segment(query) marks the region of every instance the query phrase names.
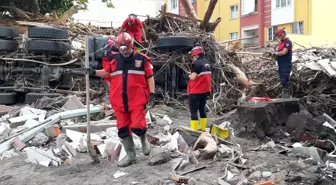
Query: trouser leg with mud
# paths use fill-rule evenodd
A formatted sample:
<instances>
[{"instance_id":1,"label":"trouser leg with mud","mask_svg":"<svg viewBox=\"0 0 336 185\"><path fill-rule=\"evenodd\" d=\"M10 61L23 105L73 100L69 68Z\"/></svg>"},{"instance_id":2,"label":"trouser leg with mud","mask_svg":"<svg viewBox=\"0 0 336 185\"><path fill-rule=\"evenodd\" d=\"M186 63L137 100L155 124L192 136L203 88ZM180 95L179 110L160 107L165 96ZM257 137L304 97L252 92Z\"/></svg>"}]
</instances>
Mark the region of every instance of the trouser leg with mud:
<instances>
[{"instance_id":1,"label":"trouser leg with mud","mask_svg":"<svg viewBox=\"0 0 336 185\"><path fill-rule=\"evenodd\" d=\"M279 67L279 74L281 83L283 88L282 89L282 98L289 98L290 96L289 88L290 86L290 75L292 66L290 62L290 64L281 64L280 62Z\"/></svg>"},{"instance_id":2,"label":"trouser leg with mud","mask_svg":"<svg viewBox=\"0 0 336 185\"><path fill-rule=\"evenodd\" d=\"M136 153L133 138L131 133L133 132L135 134L140 138L144 155L149 155L151 148L151 147L147 139L146 134L147 128L145 116L145 111L142 109L137 109L139 110L135 110L128 112L115 111L117 121L118 135L122 140L123 145L127 154L123 159L119 161L118 165L122 167L128 166L136 162Z\"/></svg>"},{"instance_id":3,"label":"trouser leg with mud","mask_svg":"<svg viewBox=\"0 0 336 185\"><path fill-rule=\"evenodd\" d=\"M200 129L202 131L206 131L207 122L206 107L206 103L207 93L203 93L205 94L190 94L189 97L189 107L191 115L190 126L191 129L196 130ZM200 124L198 124L198 111L200 114Z\"/></svg>"}]
</instances>

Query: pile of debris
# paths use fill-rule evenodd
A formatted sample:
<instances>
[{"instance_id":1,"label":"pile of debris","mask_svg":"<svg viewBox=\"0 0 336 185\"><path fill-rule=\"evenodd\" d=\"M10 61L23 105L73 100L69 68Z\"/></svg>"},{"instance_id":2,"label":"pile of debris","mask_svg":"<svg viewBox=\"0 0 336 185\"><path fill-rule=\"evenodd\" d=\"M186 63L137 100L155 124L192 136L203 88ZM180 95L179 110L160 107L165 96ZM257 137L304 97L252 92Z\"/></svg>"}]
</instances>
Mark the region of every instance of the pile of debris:
<instances>
[{"instance_id":1,"label":"pile of debris","mask_svg":"<svg viewBox=\"0 0 336 185\"><path fill-rule=\"evenodd\" d=\"M45 97L38 100L35 104L15 107L9 107L3 106L2 109L8 112L3 111L0 126L0 148L1 158L10 157L21 151L27 152L28 160L34 163L41 164L45 166L53 165L57 166L63 164L66 160L76 156L76 148L79 146L85 150L86 144L82 134L73 130L85 132L88 129L84 119L87 113L87 108L83 104L81 99L73 95L74 96L51 98ZM94 106L90 106L91 120L101 120L99 121L93 121L92 126L93 131L98 132L105 131L107 128L115 126L115 122L111 121L114 117L114 113L109 106L98 105ZM72 143L67 142L66 137L62 132L66 132L67 136L71 139ZM94 134L91 138L98 138ZM56 146L51 147L50 142Z\"/></svg>"}]
</instances>

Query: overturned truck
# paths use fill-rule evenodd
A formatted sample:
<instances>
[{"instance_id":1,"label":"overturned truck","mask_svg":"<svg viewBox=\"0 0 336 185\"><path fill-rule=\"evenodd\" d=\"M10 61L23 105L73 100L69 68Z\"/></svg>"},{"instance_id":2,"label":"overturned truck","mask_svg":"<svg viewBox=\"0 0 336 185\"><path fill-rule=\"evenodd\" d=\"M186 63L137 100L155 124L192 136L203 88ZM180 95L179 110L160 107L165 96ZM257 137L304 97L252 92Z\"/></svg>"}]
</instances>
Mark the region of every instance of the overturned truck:
<instances>
[{"instance_id":1,"label":"overturned truck","mask_svg":"<svg viewBox=\"0 0 336 185\"><path fill-rule=\"evenodd\" d=\"M28 28L27 33L21 36L16 29L9 27L0 27L0 51L2 56L0 59L0 104L12 104L21 99L27 103L31 103L44 96L53 97L59 96L62 93L66 93L69 91L76 91L83 90L83 62L81 57L72 56L71 49L71 40L66 29L43 27L32 27ZM100 88L102 85L102 80L99 78L92 78L92 84L93 88ZM98 69L102 66L92 61L91 66Z\"/></svg>"},{"instance_id":2,"label":"overturned truck","mask_svg":"<svg viewBox=\"0 0 336 185\"><path fill-rule=\"evenodd\" d=\"M13 104L20 100L24 100L25 103L31 103L44 96L53 97L58 97L60 94L82 92L85 90L83 77L84 73L83 53L74 52L73 43L73 38L69 37L68 30L51 27L29 27L26 34L20 35L16 29L2 26L0 29L0 51L2 55L0 59L0 104ZM176 65L165 65L168 60L157 60L154 55L161 54L170 57L172 52L179 55L188 53L195 43L192 39L186 36L164 36L156 39L156 46L142 50L150 56L154 57L153 61L157 89L157 93L161 95L169 94L169 96L174 96L186 93L187 83L184 71ZM90 67L97 69L102 69L102 56L111 49L106 47L108 36L90 36L88 48L90 55ZM103 79L98 77L91 77L91 88L95 90L105 89ZM151 49L152 52L148 53Z\"/></svg>"}]
</instances>

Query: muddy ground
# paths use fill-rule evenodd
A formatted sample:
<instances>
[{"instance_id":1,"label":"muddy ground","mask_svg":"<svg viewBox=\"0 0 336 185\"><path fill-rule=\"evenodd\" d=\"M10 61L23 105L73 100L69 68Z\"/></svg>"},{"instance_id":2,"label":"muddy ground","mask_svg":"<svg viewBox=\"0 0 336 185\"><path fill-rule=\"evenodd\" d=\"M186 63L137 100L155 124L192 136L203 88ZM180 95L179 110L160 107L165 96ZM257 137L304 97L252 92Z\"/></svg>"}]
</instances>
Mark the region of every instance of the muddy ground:
<instances>
[{"instance_id":1,"label":"muddy ground","mask_svg":"<svg viewBox=\"0 0 336 185\"><path fill-rule=\"evenodd\" d=\"M139 150L137 164L124 168L119 168L116 163L112 163L105 160L100 164L91 165L91 160L88 155L82 154L74 160L72 166L49 167L45 167L26 162L26 155L17 156L0 161L0 185L20 185L24 184L35 185L53 185L57 184L78 185L103 185L107 184L120 185L134 184L147 185L152 185L175 184L174 182L169 180L170 168L169 162L161 165L153 166L148 166L148 157L143 156ZM304 160L290 154L278 154L278 149L267 148L263 150L253 151L268 141L258 141L257 139L247 136L249 138L241 138L235 137L234 140L240 144L244 154L243 158L248 159L243 168L237 168L240 172L243 171L249 181L249 184L266 179L274 179L276 185L281 184L286 184L293 185L297 184L312 185L319 185L336 184L336 181L332 181L324 176L325 172L315 163L309 160ZM199 160L200 164L207 165L206 169L188 174L188 176L195 178L199 184L218 184L217 178L223 176L228 159L223 158L216 161L210 160ZM185 110L167 109L163 110L155 110L158 112L168 114L173 121L175 125L189 125L189 112ZM119 170L128 174L117 179L112 176ZM208 124L221 122L218 117L210 116ZM263 172L270 172L271 176L264 178L259 174ZM192 166L186 166L186 170Z\"/></svg>"}]
</instances>

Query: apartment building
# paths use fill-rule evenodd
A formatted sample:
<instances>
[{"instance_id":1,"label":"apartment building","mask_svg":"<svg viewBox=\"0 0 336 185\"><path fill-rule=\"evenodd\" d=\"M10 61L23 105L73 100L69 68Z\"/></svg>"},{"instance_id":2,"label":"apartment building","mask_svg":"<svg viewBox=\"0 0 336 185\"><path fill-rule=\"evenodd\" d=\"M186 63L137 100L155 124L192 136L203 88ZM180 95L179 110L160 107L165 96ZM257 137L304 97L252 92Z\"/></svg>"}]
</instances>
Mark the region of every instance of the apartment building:
<instances>
[{"instance_id":1,"label":"apartment building","mask_svg":"<svg viewBox=\"0 0 336 185\"><path fill-rule=\"evenodd\" d=\"M274 33L278 27L284 27L289 37L295 42L307 47L325 44L330 44L336 42L336 36L331 28L335 28L333 17L334 7L336 7L336 0L218 0L217 4L210 21L214 21L217 17L221 17L222 21L218 26L214 34L218 41L223 41L232 40L240 38L251 38L241 40L242 44L246 46L253 45L257 45L261 46L267 43L277 42ZM193 4L199 19L203 19L205 13L208 7L210 0L190 0ZM185 16L183 7L179 0L166 0L168 7L168 11Z\"/></svg>"},{"instance_id":2,"label":"apartment building","mask_svg":"<svg viewBox=\"0 0 336 185\"><path fill-rule=\"evenodd\" d=\"M222 20L219 25L218 25L214 34L216 38L218 41L222 41L233 40L241 37L240 34L240 13L239 15L240 7L240 0L218 0L218 1L210 21L213 21L220 17L222 18ZM198 18L203 19L205 13L208 7L210 0L197 0L197 12Z\"/></svg>"},{"instance_id":3,"label":"apartment building","mask_svg":"<svg viewBox=\"0 0 336 185\"><path fill-rule=\"evenodd\" d=\"M187 16L183 6L181 0L165 0L165 2L167 5L167 11L171 13L178 14L183 16ZM197 14L197 0L190 0L196 12Z\"/></svg>"}]
</instances>

